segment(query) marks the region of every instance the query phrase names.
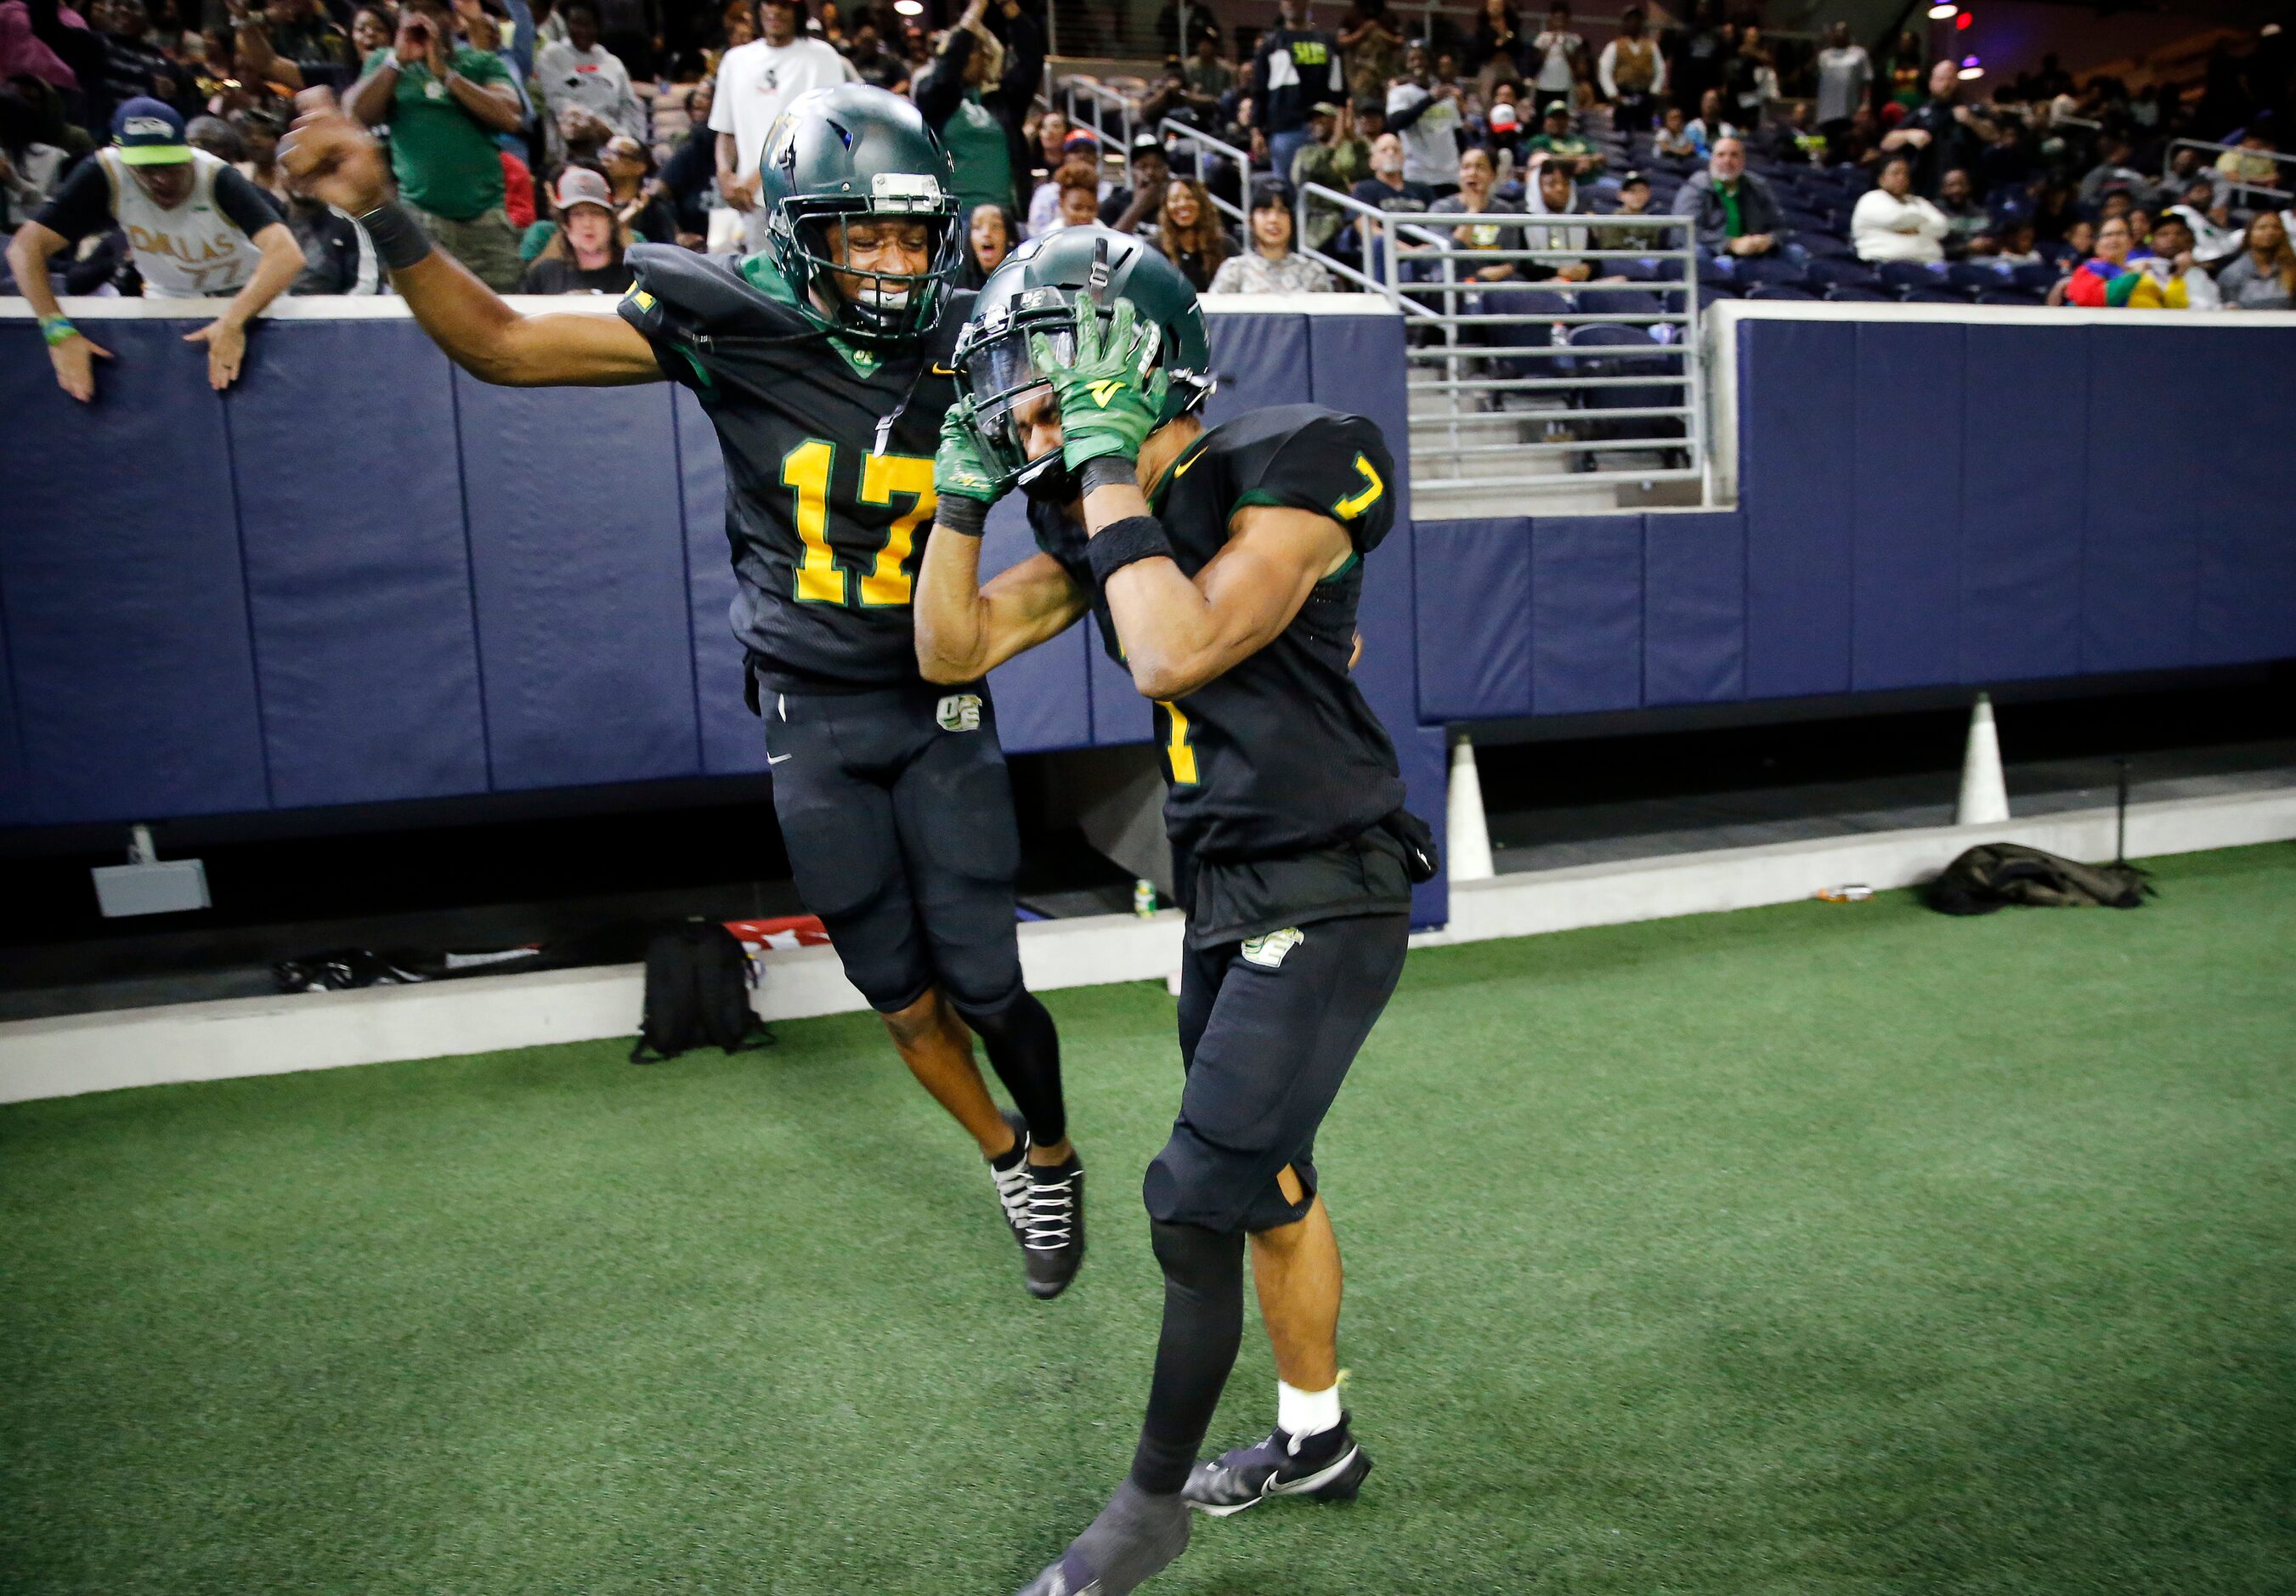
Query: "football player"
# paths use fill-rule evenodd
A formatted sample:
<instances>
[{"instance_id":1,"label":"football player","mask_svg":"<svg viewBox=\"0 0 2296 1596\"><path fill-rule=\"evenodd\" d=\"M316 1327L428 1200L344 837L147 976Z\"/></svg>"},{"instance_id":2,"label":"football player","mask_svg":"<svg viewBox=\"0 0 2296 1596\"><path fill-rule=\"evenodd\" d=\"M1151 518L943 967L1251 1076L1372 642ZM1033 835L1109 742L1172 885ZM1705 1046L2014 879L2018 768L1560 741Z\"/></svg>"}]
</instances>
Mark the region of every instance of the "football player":
<instances>
[{"instance_id":1,"label":"football player","mask_svg":"<svg viewBox=\"0 0 2296 1596\"><path fill-rule=\"evenodd\" d=\"M1154 1250L1165 1277L1163 1319L1145 1420L1128 1477L1105 1509L1023 1596L1121 1596L1185 1548L1189 1509L1229 1515L1274 1495L1352 1498L1371 1465L1340 1405L1336 1338L1341 1264L1313 1162L1315 1133L1402 970L1412 883L1434 870L1430 833L1403 810L1404 789L1390 741L1349 674L1365 561L1393 524L1392 459L1373 423L1308 405L1267 408L1208 430L1194 412L1211 388L1201 309L1179 271L1134 237L1087 226L1022 247L981 288L955 353L964 396L944 425L936 470L940 507L920 588L915 638L926 677L966 681L1093 613L1111 655L1152 701L1168 793L1165 812L1188 922L1177 1025L1185 1077L1177 1121L1144 1182ZM1202 1464L1195 1460L1240 1342L1246 1244L1280 1378L1275 1429L1263 1441ZM1039 552L981 586L976 536L989 501L1015 483L1026 492Z\"/></svg>"},{"instance_id":2,"label":"football player","mask_svg":"<svg viewBox=\"0 0 2296 1596\"><path fill-rule=\"evenodd\" d=\"M636 283L613 316L520 314L429 242L389 195L385 163L366 131L331 109L301 116L280 158L308 191L361 218L418 324L459 364L483 381L516 385L682 383L718 427L727 471L726 525L739 589L730 617L747 654L747 701L764 716L776 811L801 900L823 920L849 978L879 1012L907 1067L980 1146L1036 1297L1056 1296L1073 1278L1083 1256L1082 1171L1066 1131L1057 1035L1050 1015L1022 983L1013 893L1020 846L992 700L979 677L932 687L919 677L912 631L913 586L935 511L934 440L955 392L951 353L968 300L950 288L964 247L948 157L909 102L876 87L844 84L793 101L768 136L761 174L767 248L735 262L658 245L629 251ZM1019 1112L1000 1114L972 1061L976 1032Z\"/></svg>"}]
</instances>

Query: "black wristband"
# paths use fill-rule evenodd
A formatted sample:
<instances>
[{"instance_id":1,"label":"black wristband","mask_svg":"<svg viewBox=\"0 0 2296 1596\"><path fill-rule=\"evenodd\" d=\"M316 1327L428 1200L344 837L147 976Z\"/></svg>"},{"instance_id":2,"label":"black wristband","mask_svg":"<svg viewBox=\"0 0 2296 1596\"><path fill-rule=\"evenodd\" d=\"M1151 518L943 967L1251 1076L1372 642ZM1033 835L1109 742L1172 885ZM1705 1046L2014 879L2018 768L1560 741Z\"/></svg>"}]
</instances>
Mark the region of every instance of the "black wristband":
<instances>
[{"instance_id":1,"label":"black wristband","mask_svg":"<svg viewBox=\"0 0 2296 1596\"><path fill-rule=\"evenodd\" d=\"M934 513L936 526L962 535L979 537L983 531L989 504L975 498L953 495L939 498Z\"/></svg>"},{"instance_id":2,"label":"black wristband","mask_svg":"<svg viewBox=\"0 0 2296 1596\"><path fill-rule=\"evenodd\" d=\"M1110 486L1136 486L1138 478L1136 462L1117 455L1102 455L1086 461L1077 473L1082 494L1088 495L1096 489Z\"/></svg>"},{"instance_id":3,"label":"black wristband","mask_svg":"<svg viewBox=\"0 0 2296 1596\"><path fill-rule=\"evenodd\" d=\"M367 232L383 265L393 271L405 269L421 262L431 253L432 243L410 211L396 202L389 202L356 218Z\"/></svg>"},{"instance_id":4,"label":"black wristband","mask_svg":"<svg viewBox=\"0 0 2296 1596\"><path fill-rule=\"evenodd\" d=\"M1123 518L1091 535L1086 551L1096 580L1103 586L1116 572L1137 561L1158 557L1171 557L1173 551L1160 521L1152 515Z\"/></svg>"}]
</instances>

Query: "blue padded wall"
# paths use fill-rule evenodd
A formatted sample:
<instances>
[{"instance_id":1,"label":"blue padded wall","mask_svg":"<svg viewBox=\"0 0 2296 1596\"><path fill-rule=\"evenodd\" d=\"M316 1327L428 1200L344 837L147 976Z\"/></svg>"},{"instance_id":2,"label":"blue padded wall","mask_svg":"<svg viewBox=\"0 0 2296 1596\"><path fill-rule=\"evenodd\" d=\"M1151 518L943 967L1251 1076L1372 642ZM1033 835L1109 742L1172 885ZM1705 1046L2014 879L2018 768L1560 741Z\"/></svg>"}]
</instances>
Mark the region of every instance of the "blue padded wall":
<instances>
[{"instance_id":1,"label":"blue padded wall","mask_svg":"<svg viewBox=\"0 0 2296 1596\"><path fill-rule=\"evenodd\" d=\"M1849 323L1784 321L1747 325L1741 333L1740 480L1746 529L1747 691L1754 698L1834 694L1851 689L1851 542L1844 529L1854 490L1857 326Z\"/></svg>"},{"instance_id":2,"label":"blue padded wall","mask_svg":"<svg viewBox=\"0 0 2296 1596\"><path fill-rule=\"evenodd\" d=\"M1639 515L1546 517L1532 522L1530 543L1531 707L1535 714L1566 714L1639 708L1643 701L1643 521Z\"/></svg>"},{"instance_id":3,"label":"blue padded wall","mask_svg":"<svg viewBox=\"0 0 2296 1596\"><path fill-rule=\"evenodd\" d=\"M1935 680L1956 657L1962 549L1951 511L1962 478L1963 422L1958 405L1908 401L1910 397L1963 392L1963 327L1948 323L1866 323L1857 325L1851 490L1848 522L1851 580L1851 684L1858 692L1904 687Z\"/></svg>"},{"instance_id":4,"label":"blue padded wall","mask_svg":"<svg viewBox=\"0 0 2296 1596\"><path fill-rule=\"evenodd\" d=\"M488 771L450 369L443 355L409 322L293 322L266 330L264 380L243 383L226 406L273 802L283 808L446 795L485 789ZM240 440L291 439L299 457L330 461L325 473L278 469L276 458L237 447ZM342 380L344 372L386 361L404 380L387 385Z\"/></svg>"},{"instance_id":5,"label":"blue padded wall","mask_svg":"<svg viewBox=\"0 0 2296 1596\"><path fill-rule=\"evenodd\" d=\"M2215 470L2217 442L2204 425L2162 427L2164 415L2196 419L2215 415L2223 404L2212 362L2229 334L2191 333L2178 328L2099 326L2090 330L2087 493L2082 587L2082 669L2091 672L2162 669L2188 661L2194 643L2199 526L2233 510Z\"/></svg>"},{"instance_id":6,"label":"blue padded wall","mask_svg":"<svg viewBox=\"0 0 2296 1596\"><path fill-rule=\"evenodd\" d=\"M83 406L60 391L44 349L20 327L0 361L0 407L15 441L0 451L0 583L26 777L11 810L20 821L45 823L264 809L271 804L224 401L208 387L203 351L183 342L181 323L107 320L96 339L115 358L101 365L97 401ZM269 446L284 470L301 459L291 434Z\"/></svg>"},{"instance_id":7,"label":"blue padded wall","mask_svg":"<svg viewBox=\"0 0 2296 1596\"><path fill-rule=\"evenodd\" d=\"M1744 591L1745 536L1742 515L1734 512L1709 514L1653 514L1644 516L1643 703L1652 706L1724 703L1744 698L1745 608Z\"/></svg>"},{"instance_id":8,"label":"blue padded wall","mask_svg":"<svg viewBox=\"0 0 2296 1596\"><path fill-rule=\"evenodd\" d=\"M1419 717L1428 722L1527 715L1532 712L1531 526L1528 519L1429 521L1415 528L1414 559L1419 638Z\"/></svg>"},{"instance_id":9,"label":"blue padded wall","mask_svg":"<svg viewBox=\"0 0 2296 1596\"><path fill-rule=\"evenodd\" d=\"M2208 470L2227 513L2198 523L2193 655L2202 663L2231 663L2288 654L2296 633L2296 498L2289 487L2289 451L2296 406L2296 328L2271 328L2242 334L2255 341L2238 360L2221 360L2217 369L2224 391L2212 422L2214 445Z\"/></svg>"},{"instance_id":10,"label":"blue padded wall","mask_svg":"<svg viewBox=\"0 0 2296 1596\"><path fill-rule=\"evenodd\" d=\"M671 392L664 386L560 390L495 388L457 373L456 392L464 459L463 480L494 787L503 790L626 782L693 774L701 765Z\"/></svg>"},{"instance_id":11,"label":"blue padded wall","mask_svg":"<svg viewBox=\"0 0 2296 1596\"><path fill-rule=\"evenodd\" d=\"M766 742L756 719L748 712L742 697L743 656L730 629L729 613L736 590L726 525L726 470L715 430L693 393L680 386L673 408L685 532L689 632L704 772L709 775L757 774L768 769Z\"/></svg>"},{"instance_id":12,"label":"blue padded wall","mask_svg":"<svg viewBox=\"0 0 2296 1596\"><path fill-rule=\"evenodd\" d=\"M2087 481L2083 469L2089 397L2089 339L2074 332L2028 324L1965 327L1959 508L1961 538L1958 676L1941 678L1975 683L2078 674L2080 669L2081 564ZM2070 468L2042 469L2042 463L2064 460L2070 451L2075 463Z\"/></svg>"}]
</instances>

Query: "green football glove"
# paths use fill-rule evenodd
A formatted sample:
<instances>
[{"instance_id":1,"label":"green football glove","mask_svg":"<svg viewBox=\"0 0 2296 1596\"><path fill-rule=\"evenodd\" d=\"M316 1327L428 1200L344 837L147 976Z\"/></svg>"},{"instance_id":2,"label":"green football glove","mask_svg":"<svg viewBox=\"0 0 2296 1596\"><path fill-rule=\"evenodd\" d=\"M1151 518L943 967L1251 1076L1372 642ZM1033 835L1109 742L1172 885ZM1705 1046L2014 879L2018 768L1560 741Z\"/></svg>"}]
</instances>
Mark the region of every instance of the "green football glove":
<instances>
[{"instance_id":1,"label":"green football glove","mask_svg":"<svg viewBox=\"0 0 2296 1596\"><path fill-rule=\"evenodd\" d=\"M944 416L933 468L933 485L938 499L966 498L988 505L998 498L993 478L982 461L973 424L975 407L970 396L952 403Z\"/></svg>"},{"instance_id":2,"label":"green football glove","mask_svg":"<svg viewBox=\"0 0 2296 1596\"><path fill-rule=\"evenodd\" d=\"M1161 336L1156 326L1139 327L1132 302L1119 300L1103 333L1096 305L1081 292L1077 300L1075 357L1062 363L1042 334L1031 335L1031 351L1037 368L1050 382L1060 401L1065 465L1073 471L1103 456L1135 461L1144 441L1159 424L1169 383L1161 368L1144 379L1141 368L1152 362Z\"/></svg>"}]
</instances>

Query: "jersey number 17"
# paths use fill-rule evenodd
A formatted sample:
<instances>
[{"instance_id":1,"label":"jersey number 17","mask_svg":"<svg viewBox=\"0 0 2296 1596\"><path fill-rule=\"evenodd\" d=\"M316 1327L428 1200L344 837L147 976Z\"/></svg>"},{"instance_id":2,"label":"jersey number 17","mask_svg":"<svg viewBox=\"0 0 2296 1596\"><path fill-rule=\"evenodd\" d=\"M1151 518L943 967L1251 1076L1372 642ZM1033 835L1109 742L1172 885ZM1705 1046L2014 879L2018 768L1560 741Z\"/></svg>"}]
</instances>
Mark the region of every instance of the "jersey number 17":
<instances>
[{"instance_id":1,"label":"jersey number 17","mask_svg":"<svg viewBox=\"0 0 2296 1596\"><path fill-rule=\"evenodd\" d=\"M910 569L918 530L934 512L933 463L930 457L871 453L864 456L857 498L864 505L891 506L898 495L907 498L910 506L890 523L883 541L861 570L841 565L828 537L830 491L837 449L831 441L811 438L784 455L780 480L793 491L795 524L803 550L794 570L793 596L800 602L878 607L907 605L913 601L914 574Z\"/></svg>"}]
</instances>

